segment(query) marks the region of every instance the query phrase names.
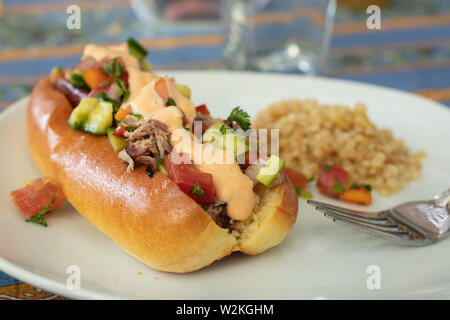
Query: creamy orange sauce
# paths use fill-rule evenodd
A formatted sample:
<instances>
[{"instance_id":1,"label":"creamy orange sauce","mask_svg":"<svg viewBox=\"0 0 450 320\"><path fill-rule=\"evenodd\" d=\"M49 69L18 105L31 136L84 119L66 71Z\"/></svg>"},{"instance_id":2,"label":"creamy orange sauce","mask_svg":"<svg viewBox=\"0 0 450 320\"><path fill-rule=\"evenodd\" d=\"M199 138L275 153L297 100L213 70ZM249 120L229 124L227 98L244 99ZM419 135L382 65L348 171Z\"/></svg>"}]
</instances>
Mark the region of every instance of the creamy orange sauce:
<instances>
[{"instance_id":1,"label":"creamy orange sauce","mask_svg":"<svg viewBox=\"0 0 450 320\"><path fill-rule=\"evenodd\" d=\"M139 62L135 57L128 53L127 44L106 47L90 44L85 47L83 57L90 56L99 61L106 57L112 58L121 57L125 64L129 73L130 97L123 107L130 111L141 115L146 119L156 119L167 125L172 134L171 142L177 152L183 152L188 153L197 169L212 175L217 198L226 202L229 218L236 220L246 220L251 214L255 205L255 200L252 181L240 170L239 165L235 163L233 155L224 150L216 148L211 144L202 144L195 139L191 132L187 131L183 128L183 115L179 108L183 111L188 121L186 127L191 128L196 114L195 107L191 100L185 97L177 88L174 80L170 78L162 78L165 82L169 96L175 101L176 106L166 107L166 103L155 90L155 84L160 78L150 72L140 71Z\"/></svg>"},{"instance_id":2,"label":"creamy orange sauce","mask_svg":"<svg viewBox=\"0 0 450 320\"><path fill-rule=\"evenodd\" d=\"M203 172L210 173L213 177L213 181L217 198L227 203L227 208L228 216L234 220L246 220L251 214L255 205L255 199L253 191L253 183L246 175L241 172L239 165L235 163L233 155L222 149L218 149L211 144L201 144L187 131L178 130L171 136L171 142L175 149L179 153L188 153L197 169Z\"/></svg>"},{"instance_id":3,"label":"creamy orange sauce","mask_svg":"<svg viewBox=\"0 0 450 320\"><path fill-rule=\"evenodd\" d=\"M167 110L172 110L166 107L166 102L158 94L155 89L155 85L158 80L162 79L165 81L169 97L171 97L175 102L177 107L183 111L188 121L187 122L186 127L191 128L196 113L194 104L179 92L173 79L167 78L156 78L155 76L151 82L142 87L139 94L131 94L134 96L129 98L128 103L124 106L129 109L134 113L139 113L145 118L151 118L151 114L158 110L163 109L157 113L160 115ZM137 87L148 79L142 78L136 82L141 82L135 85ZM169 113L173 114L173 111L166 111Z\"/></svg>"},{"instance_id":4,"label":"creamy orange sauce","mask_svg":"<svg viewBox=\"0 0 450 320\"><path fill-rule=\"evenodd\" d=\"M149 114L148 119L155 119L165 124L168 128L171 133L178 129L186 131L185 129L181 129L182 127L183 117L181 112L178 108L174 106L170 106L162 109L158 109Z\"/></svg>"},{"instance_id":5,"label":"creamy orange sauce","mask_svg":"<svg viewBox=\"0 0 450 320\"><path fill-rule=\"evenodd\" d=\"M101 46L93 44L86 45L83 54L83 58L90 56L99 61L106 57L113 59L113 58L120 57L122 58L127 68L130 67L135 68L139 68L139 62L137 58L129 53L128 48L126 42L125 44L114 46Z\"/></svg>"},{"instance_id":6,"label":"creamy orange sauce","mask_svg":"<svg viewBox=\"0 0 450 320\"><path fill-rule=\"evenodd\" d=\"M142 88L152 81L157 77L154 73L145 71L131 67L127 67L128 74L128 78L130 95L127 101L131 101L137 97L141 92Z\"/></svg>"}]
</instances>

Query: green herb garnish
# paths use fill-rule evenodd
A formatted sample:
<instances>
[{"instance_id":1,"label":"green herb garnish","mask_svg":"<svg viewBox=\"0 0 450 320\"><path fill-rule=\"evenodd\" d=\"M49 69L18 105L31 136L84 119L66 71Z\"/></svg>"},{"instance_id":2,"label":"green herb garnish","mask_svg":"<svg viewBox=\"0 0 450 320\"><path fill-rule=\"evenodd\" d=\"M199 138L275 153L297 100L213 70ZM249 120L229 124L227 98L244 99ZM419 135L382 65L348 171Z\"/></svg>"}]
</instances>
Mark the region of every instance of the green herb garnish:
<instances>
[{"instance_id":1,"label":"green herb garnish","mask_svg":"<svg viewBox=\"0 0 450 320\"><path fill-rule=\"evenodd\" d=\"M313 197L312 193L308 191L306 191L304 192L302 197L306 199L312 199Z\"/></svg>"},{"instance_id":2,"label":"green herb garnish","mask_svg":"<svg viewBox=\"0 0 450 320\"><path fill-rule=\"evenodd\" d=\"M102 88L105 88L111 84L109 81L104 81L102 84Z\"/></svg>"},{"instance_id":3,"label":"green herb garnish","mask_svg":"<svg viewBox=\"0 0 450 320\"><path fill-rule=\"evenodd\" d=\"M47 203L43 209L36 215L32 217L25 220L27 222L31 222L39 224L45 227L47 227L48 226L44 218L42 216L50 211L50 203ZM56 200L54 199L50 202L52 203Z\"/></svg>"},{"instance_id":4,"label":"green herb garnish","mask_svg":"<svg viewBox=\"0 0 450 320\"><path fill-rule=\"evenodd\" d=\"M294 188L296 192L296 193L300 198L301 194L301 188L297 186L294 186Z\"/></svg>"},{"instance_id":5,"label":"green herb garnish","mask_svg":"<svg viewBox=\"0 0 450 320\"><path fill-rule=\"evenodd\" d=\"M149 61L145 60L144 60L140 62L140 68L144 71L151 71L152 69L152 65Z\"/></svg>"},{"instance_id":6,"label":"green herb garnish","mask_svg":"<svg viewBox=\"0 0 450 320\"><path fill-rule=\"evenodd\" d=\"M332 167L328 164L325 165L323 170L325 171L323 172L328 172L331 168Z\"/></svg>"},{"instance_id":7,"label":"green herb garnish","mask_svg":"<svg viewBox=\"0 0 450 320\"><path fill-rule=\"evenodd\" d=\"M86 84L82 75L78 73L73 73L71 79L71 85L76 88L85 90L90 91L90 87Z\"/></svg>"},{"instance_id":8,"label":"green herb garnish","mask_svg":"<svg viewBox=\"0 0 450 320\"><path fill-rule=\"evenodd\" d=\"M371 192L372 190L372 186L369 184L365 184L364 187L367 191Z\"/></svg>"},{"instance_id":9,"label":"green herb garnish","mask_svg":"<svg viewBox=\"0 0 450 320\"><path fill-rule=\"evenodd\" d=\"M166 105L167 106L176 106L176 104L174 100L173 99L169 97L167 100Z\"/></svg>"},{"instance_id":10,"label":"green herb garnish","mask_svg":"<svg viewBox=\"0 0 450 320\"><path fill-rule=\"evenodd\" d=\"M244 111L238 106L233 109L231 113L227 119L229 121L234 121L239 124L242 129L245 130L249 129L251 124L250 121L250 117L248 113Z\"/></svg>"},{"instance_id":11,"label":"green herb garnish","mask_svg":"<svg viewBox=\"0 0 450 320\"><path fill-rule=\"evenodd\" d=\"M140 61L141 61L148 55L148 51L139 44L136 40L132 38L128 38L127 42L129 50L130 53L134 56Z\"/></svg>"},{"instance_id":12,"label":"green herb garnish","mask_svg":"<svg viewBox=\"0 0 450 320\"><path fill-rule=\"evenodd\" d=\"M219 130L224 136L226 133L227 127L223 124L219 129Z\"/></svg>"},{"instance_id":13,"label":"green herb garnish","mask_svg":"<svg viewBox=\"0 0 450 320\"><path fill-rule=\"evenodd\" d=\"M194 187L190 192L190 193L195 195L199 197L202 197L205 193L206 195L206 191L205 191L199 186L198 182L196 182Z\"/></svg>"},{"instance_id":14,"label":"green herb garnish","mask_svg":"<svg viewBox=\"0 0 450 320\"><path fill-rule=\"evenodd\" d=\"M130 94L130 93L123 80L116 78L114 80L117 84L119 88L120 94L122 97L122 102L124 102L129 98Z\"/></svg>"},{"instance_id":15,"label":"green herb garnish","mask_svg":"<svg viewBox=\"0 0 450 320\"><path fill-rule=\"evenodd\" d=\"M333 193L338 194L344 192L345 190L344 188L339 180L340 179L336 179L336 180L335 184L333 188Z\"/></svg>"},{"instance_id":16,"label":"green herb garnish","mask_svg":"<svg viewBox=\"0 0 450 320\"><path fill-rule=\"evenodd\" d=\"M311 182L314 181L315 177L315 175L311 176L310 178L308 178L307 182Z\"/></svg>"},{"instance_id":17,"label":"green herb garnish","mask_svg":"<svg viewBox=\"0 0 450 320\"><path fill-rule=\"evenodd\" d=\"M123 67L113 59L110 63L103 67L104 72L114 77L120 77L123 73Z\"/></svg>"},{"instance_id":18,"label":"green herb garnish","mask_svg":"<svg viewBox=\"0 0 450 320\"><path fill-rule=\"evenodd\" d=\"M97 98L110 103L116 108L118 108L120 106L120 102L111 98L109 98L105 92L101 92L97 94L96 97Z\"/></svg>"},{"instance_id":19,"label":"green herb garnish","mask_svg":"<svg viewBox=\"0 0 450 320\"><path fill-rule=\"evenodd\" d=\"M350 189L352 189L353 190L358 188L358 187L357 183L352 183L352 186L351 184Z\"/></svg>"}]
</instances>

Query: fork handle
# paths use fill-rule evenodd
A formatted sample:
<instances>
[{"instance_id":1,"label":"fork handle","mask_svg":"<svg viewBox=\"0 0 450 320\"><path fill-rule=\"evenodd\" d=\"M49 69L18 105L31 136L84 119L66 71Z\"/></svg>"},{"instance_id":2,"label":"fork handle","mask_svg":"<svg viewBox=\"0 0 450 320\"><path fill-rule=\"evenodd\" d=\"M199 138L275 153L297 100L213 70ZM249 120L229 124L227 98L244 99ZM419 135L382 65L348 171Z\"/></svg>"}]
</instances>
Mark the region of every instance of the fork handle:
<instances>
[{"instance_id":1,"label":"fork handle","mask_svg":"<svg viewBox=\"0 0 450 320\"><path fill-rule=\"evenodd\" d=\"M445 191L434 197L434 202L435 206L439 207L444 208L446 207L450 199L450 188Z\"/></svg>"}]
</instances>

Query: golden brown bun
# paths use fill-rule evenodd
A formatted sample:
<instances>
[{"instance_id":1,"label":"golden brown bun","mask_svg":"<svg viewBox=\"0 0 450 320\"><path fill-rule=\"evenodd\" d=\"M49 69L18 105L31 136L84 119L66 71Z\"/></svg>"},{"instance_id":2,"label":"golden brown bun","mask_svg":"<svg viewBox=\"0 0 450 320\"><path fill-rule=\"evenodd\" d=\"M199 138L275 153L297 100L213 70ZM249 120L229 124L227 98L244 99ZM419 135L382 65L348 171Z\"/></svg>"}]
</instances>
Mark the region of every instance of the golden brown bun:
<instances>
[{"instance_id":1,"label":"golden brown bun","mask_svg":"<svg viewBox=\"0 0 450 320\"><path fill-rule=\"evenodd\" d=\"M297 216L297 197L291 184L287 179L281 184L271 189L256 188L262 202L258 211L247 221L238 223L237 228L241 231L230 233L225 229L221 229L197 203L185 194L165 175L158 173L150 180L142 166L128 174L107 138L71 130L67 122L72 109L64 95L54 89L50 81L46 78L40 81L32 93L27 115L28 140L31 153L37 165L45 176L55 177L60 183L67 199L78 212L130 254L149 266L159 270L182 273L197 270L235 251L241 251L248 254L257 254L280 243L294 224Z\"/></svg>"}]
</instances>

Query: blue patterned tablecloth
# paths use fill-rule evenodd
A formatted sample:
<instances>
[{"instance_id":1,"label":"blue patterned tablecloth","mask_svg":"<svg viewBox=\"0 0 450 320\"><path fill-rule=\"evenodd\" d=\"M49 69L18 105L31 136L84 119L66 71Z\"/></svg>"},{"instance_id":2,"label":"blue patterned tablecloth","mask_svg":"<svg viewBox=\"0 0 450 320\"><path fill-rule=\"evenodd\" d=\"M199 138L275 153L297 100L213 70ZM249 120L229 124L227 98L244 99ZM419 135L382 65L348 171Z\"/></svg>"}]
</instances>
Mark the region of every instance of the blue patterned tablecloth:
<instances>
[{"instance_id":1,"label":"blue patterned tablecloth","mask_svg":"<svg viewBox=\"0 0 450 320\"><path fill-rule=\"evenodd\" d=\"M150 51L150 60L156 69L199 69L222 68L222 52L224 41L223 26L216 24L204 25L194 25L187 27L151 28L138 22L127 0L94 1L90 0L71 1L67 0L3 0L0 18L0 111L6 109L14 101L28 94L35 83L55 66L72 66L78 61L84 44L88 42L118 43L132 36L140 40ZM343 6L338 7L330 54L323 76L354 80L401 89L425 96L450 106L450 2L446 0L384 0L382 10L382 30L368 30L366 26L367 15L364 8ZM54 299L59 297L16 280L0 271L0 299ZM64 28L67 16L66 9L72 3L78 4L82 11L82 30L71 30Z\"/></svg>"}]
</instances>

